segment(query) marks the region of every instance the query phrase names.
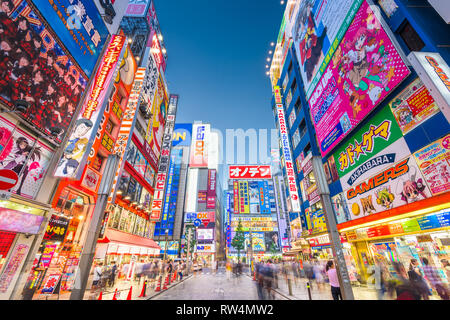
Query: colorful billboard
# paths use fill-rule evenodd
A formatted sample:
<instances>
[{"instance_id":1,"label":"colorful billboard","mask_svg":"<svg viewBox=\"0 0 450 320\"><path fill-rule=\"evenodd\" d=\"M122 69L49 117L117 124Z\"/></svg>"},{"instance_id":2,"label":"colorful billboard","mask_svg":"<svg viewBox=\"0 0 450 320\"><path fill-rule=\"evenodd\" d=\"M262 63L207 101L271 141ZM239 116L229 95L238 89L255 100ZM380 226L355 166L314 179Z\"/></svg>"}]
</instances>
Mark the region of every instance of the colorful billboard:
<instances>
[{"instance_id":1,"label":"colorful billboard","mask_svg":"<svg viewBox=\"0 0 450 320\"><path fill-rule=\"evenodd\" d=\"M56 137L57 143L62 141L87 84L87 78L71 56L35 9L26 1L15 1L11 11L2 12L0 39L1 46L0 53L0 100L10 109L15 109L15 101L22 100L28 102L28 110L18 113L38 129L50 136L50 128L55 127L62 129ZM54 29L60 36L64 37L63 29ZM3 2L6 8L8 2ZM66 45L66 41L61 41Z\"/></svg>"},{"instance_id":2,"label":"colorful billboard","mask_svg":"<svg viewBox=\"0 0 450 320\"><path fill-rule=\"evenodd\" d=\"M250 213L249 199L248 182L246 181L240 181L238 182L239 186L239 213Z\"/></svg>"},{"instance_id":3,"label":"colorful billboard","mask_svg":"<svg viewBox=\"0 0 450 320\"><path fill-rule=\"evenodd\" d=\"M421 149L414 153L414 156L421 171L433 195L435 195L446 192L450 190L450 133L444 137Z\"/></svg>"},{"instance_id":4,"label":"colorful billboard","mask_svg":"<svg viewBox=\"0 0 450 320\"><path fill-rule=\"evenodd\" d=\"M253 181L249 181L248 185L249 187L249 200L250 212L253 213L260 213L260 203L259 186L259 182Z\"/></svg>"},{"instance_id":5,"label":"colorful billboard","mask_svg":"<svg viewBox=\"0 0 450 320\"><path fill-rule=\"evenodd\" d=\"M349 138L347 142L337 149L333 156L338 174L341 179L341 184L344 191L362 180L361 176L373 175L374 174L411 154L410 150L394 117L388 106L386 105L362 127Z\"/></svg>"},{"instance_id":6,"label":"colorful billboard","mask_svg":"<svg viewBox=\"0 0 450 320\"><path fill-rule=\"evenodd\" d=\"M337 224L345 222L350 220L350 213L347 205L345 201L345 195L342 193L340 193L335 196L331 198L335 214Z\"/></svg>"},{"instance_id":7,"label":"colorful billboard","mask_svg":"<svg viewBox=\"0 0 450 320\"><path fill-rule=\"evenodd\" d=\"M233 212L237 214L238 212L239 214L239 192L238 187L239 189L238 181L234 181L233 184L233 194L234 204L234 208Z\"/></svg>"},{"instance_id":8,"label":"colorful billboard","mask_svg":"<svg viewBox=\"0 0 450 320\"><path fill-rule=\"evenodd\" d=\"M64 217L55 215L52 215L48 223L43 239L46 240L56 241L63 242L70 222L70 220Z\"/></svg>"},{"instance_id":9,"label":"colorful billboard","mask_svg":"<svg viewBox=\"0 0 450 320\"><path fill-rule=\"evenodd\" d=\"M78 0L76 3L72 0L59 0L55 1L41 0L32 0L50 26L58 35L64 45L89 77L93 71L99 57L106 42L109 32L94 2L87 0Z\"/></svg>"},{"instance_id":10,"label":"colorful billboard","mask_svg":"<svg viewBox=\"0 0 450 320\"><path fill-rule=\"evenodd\" d=\"M271 179L272 175L271 174L271 165L260 165L262 166L254 165L230 165L228 171L229 169L229 179Z\"/></svg>"},{"instance_id":11,"label":"colorful billboard","mask_svg":"<svg viewBox=\"0 0 450 320\"><path fill-rule=\"evenodd\" d=\"M197 240L213 240L214 238L214 230L216 230L211 228L209 229L199 229L199 228L195 231L197 231Z\"/></svg>"},{"instance_id":12,"label":"colorful billboard","mask_svg":"<svg viewBox=\"0 0 450 320\"><path fill-rule=\"evenodd\" d=\"M192 124L176 124L174 130L173 138L172 142L172 146L190 146L191 144L192 132Z\"/></svg>"},{"instance_id":13,"label":"colorful billboard","mask_svg":"<svg viewBox=\"0 0 450 320\"><path fill-rule=\"evenodd\" d=\"M89 89L74 128L65 146L63 155L58 164L55 171L55 177L80 179L83 171L104 111L109 97L117 66L124 53L125 36L113 35L104 56L103 57L91 86Z\"/></svg>"},{"instance_id":14,"label":"colorful billboard","mask_svg":"<svg viewBox=\"0 0 450 320\"><path fill-rule=\"evenodd\" d=\"M386 169L371 177L366 175L363 182L353 186L349 190L344 190L345 194L345 200L350 211L351 220L387 210L430 197L431 193L413 157L412 156L398 162Z\"/></svg>"},{"instance_id":15,"label":"colorful billboard","mask_svg":"<svg viewBox=\"0 0 450 320\"><path fill-rule=\"evenodd\" d=\"M395 47L382 27L380 22L366 2L364 1L333 57L309 99L310 110L322 156L326 155L341 141L398 85L408 76L410 72L397 51Z\"/></svg>"},{"instance_id":16,"label":"colorful billboard","mask_svg":"<svg viewBox=\"0 0 450 320\"><path fill-rule=\"evenodd\" d=\"M335 51L337 46L340 42L363 0L335 0L331 1L315 0L305 0L300 2L295 23L292 32L294 42L295 50L300 67L300 72L305 88L306 95L309 99L313 90L317 85L324 71Z\"/></svg>"},{"instance_id":17,"label":"colorful billboard","mask_svg":"<svg viewBox=\"0 0 450 320\"><path fill-rule=\"evenodd\" d=\"M148 11L149 5L152 1L153 0L128 0L128 5L125 12L125 16L134 17L144 17L146 16Z\"/></svg>"},{"instance_id":18,"label":"colorful billboard","mask_svg":"<svg viewBox=\"0 0 450 320\"><path fill-rule=\"evenodd\" d=\"M190 160L189 167L208 167L208 145L210 129L210 124L193 124L192 135L192 141L190 155Z\"/></svg>"},{"instance_id":19,"label":"colorful billboard","mask_svg":"<svg viewBox=\"0 0 450 320\"><path fill-rule=\"evenodd\" d=\"M420 79L417 78L403 90L396 97L390 101L389 105L403 133L406 134L434 115L439 112L439 108L430 93Z\"/></svg>"},{"instance_id":20,"label":"colorful billboard","mask_svg":"<svg viewBox=\"0 0 450 320\"><path fill-rule=\"evenodd\" d=\"M4 208L0 208L0 230L5 231L15 232L22 233L37 234L44 219L44 217L39 215L24 213L20 211L9 209Z\"/></svg>"},{"instance_id":21,"label":"colorful billboard","mask_svg":"<svg viewBox=\"0 0 450 320\"><path fill-rule=\"evenodd\" d=\"M280 248L280 241L278 231L273 231L269 232L265 232L264 234L265 238L265 245L266 249L268 252L272 252L281 251Z\"/></svg>"}]
</instances>

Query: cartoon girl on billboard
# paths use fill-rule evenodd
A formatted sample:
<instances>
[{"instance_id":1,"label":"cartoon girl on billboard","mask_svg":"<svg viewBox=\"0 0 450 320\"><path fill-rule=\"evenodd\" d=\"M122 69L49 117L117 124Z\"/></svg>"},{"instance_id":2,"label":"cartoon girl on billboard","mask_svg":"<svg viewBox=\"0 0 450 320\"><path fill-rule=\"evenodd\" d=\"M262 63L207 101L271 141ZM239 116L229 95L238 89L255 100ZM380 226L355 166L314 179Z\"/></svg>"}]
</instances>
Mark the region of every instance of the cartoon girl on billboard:
<instances>
[{"instance_id":1,"label":"cartoon girl on billboard","mask_svg":"<svg viewBox=\"0 0 450 320\"><path fill-rule=\"evenodd\" d=\"M403 181L403 186L401 186L401 191L400 193L401 199L407 203L413 202L427 198L426 192L426 187L424 183L422 178L416 179L417 173L415 170L404 183ZM416 168L410 168L413 170Z\"/></svg>"},{"instance_id":2,"label":"cartoon girl on billboard","mask_svg":"<svg viewBox=\"0 0 450 320\"><path fill-rule=\"evenodd\" d=\"M392 206L393 202L395 198L394 194L391 192L391 188L389 187L386 187L379 189L376 193L377 200L375 201L382 206L387 209L390 209Z\"/></svg>"}]
</instances>

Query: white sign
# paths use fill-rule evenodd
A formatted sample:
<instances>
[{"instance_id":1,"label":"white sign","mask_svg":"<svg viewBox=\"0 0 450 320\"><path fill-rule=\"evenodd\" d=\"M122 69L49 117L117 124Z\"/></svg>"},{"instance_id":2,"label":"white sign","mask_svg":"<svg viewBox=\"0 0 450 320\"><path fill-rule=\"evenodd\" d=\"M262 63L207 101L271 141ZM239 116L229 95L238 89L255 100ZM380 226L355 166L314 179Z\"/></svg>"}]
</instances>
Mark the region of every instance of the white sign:
<instances>
[{"instance_id":1,"label":"white sign","mask_svg":"<svg viewBox=\"0 0 450 320\"><path fill-rule=\"evenodd\" d=\"M450 123L450 68L440 55L439 53L433 52L412 52L408 55L408 59L427 88L440 109L448 121Z\"/></svg>"},{"instance_id":2,"label":"white sign","mask_svg":"<svg viewBox=\"0 0 450 320\"><path fill-rule=\"evenodd\" d=\"M201 244L196 246L196 252L199 253L214 253L215 251L215 244Z\"/></svg>"}]
</instances>

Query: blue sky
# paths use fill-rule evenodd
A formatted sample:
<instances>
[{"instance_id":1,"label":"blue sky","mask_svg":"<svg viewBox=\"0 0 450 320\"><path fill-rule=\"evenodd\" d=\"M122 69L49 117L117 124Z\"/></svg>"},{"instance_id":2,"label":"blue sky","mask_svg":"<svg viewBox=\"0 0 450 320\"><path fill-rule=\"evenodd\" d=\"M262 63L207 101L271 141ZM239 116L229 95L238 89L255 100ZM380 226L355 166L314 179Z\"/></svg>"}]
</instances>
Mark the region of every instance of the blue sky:
<instances>
[{"instance_id":1,"label":"blue sky","mask_svg":"<svg viewBox=\"0 0 450 320\"><path fill-rule=\"evenodd\" d=\"M194 1L180 0L155 0L155 6L167 50L168 57L166 75L170 92L180 95L177 123L190 122L197 120L211 123L212 127L218 128L224 133L226 128L265 128L269 129L274 128L274 120L270 106L271 92L270 82L265 67L271 42L276 40L285 6L276 0L198 0Z\"/></svg>"}]
</instances>

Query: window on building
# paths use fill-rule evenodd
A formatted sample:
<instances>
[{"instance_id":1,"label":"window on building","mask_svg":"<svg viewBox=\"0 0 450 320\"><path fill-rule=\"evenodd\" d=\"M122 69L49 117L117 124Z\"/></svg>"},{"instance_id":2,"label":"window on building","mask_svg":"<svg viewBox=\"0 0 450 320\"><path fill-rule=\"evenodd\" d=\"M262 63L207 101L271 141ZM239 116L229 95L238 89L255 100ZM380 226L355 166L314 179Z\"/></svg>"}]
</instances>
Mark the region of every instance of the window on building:
<instances>
[{"instance_id":1,"label":"window on building","mask_svg":"<svg viewBox=\"0 0 450 320\"><path fill-rule=\"evenodd\" d=\"M300 97L298 97L294 105L294 107L296 111L296 113L298 113L301 107L301 104Z\"/></svg>"},{"instance_id":2,"label":"window on building","mask_svg":"<svg viewBox=\"0 0 450 320\"><path fill-rule=\"evenodd\" d=\"M289 78L292 71L293 67L292 61L291 61L288 68L288 72Z\"/></svg>"},{"instance_id":3,"label":"window on building","mask_svg":"<svg viewBox=\"0 0 450 320\"><path fill-rule=\"evenodd\" d=\"M304 151L304 152L305 158L306 158L311 151L311 144L309 143L305 146Z\"/></svg>"},{"instance_id":4,"label":"window on building","mask_svg":"<svg viewBox=\"0 0 450 320\"><path fill-rule=\"evenodd\" d=\"M306 124L305 119L303 119L300 124L299 126L300 136L300 140L306 133Z\"/></svg>"},{"instance_id":5,"label":"window on building","mask_svg":"<svg viewBox=\"0 0 450 320\"><path fill-rule=\"evenodd\" d=\"M421 51L425 46L425 44L418 34L409 22L406 22L404 26L400 29L399 33L401 37L410 51Z\"/></svg>"},{"instance_id":6,"label":"window on building","mask_svg":"<svg viewBox=\"0 0 450 320\"><path fill-rule=\"evenodd\" d=\"M291 90L294 94L297 88L297 83L295 77L291 85Z\"/></svg>"}]
</instances>

